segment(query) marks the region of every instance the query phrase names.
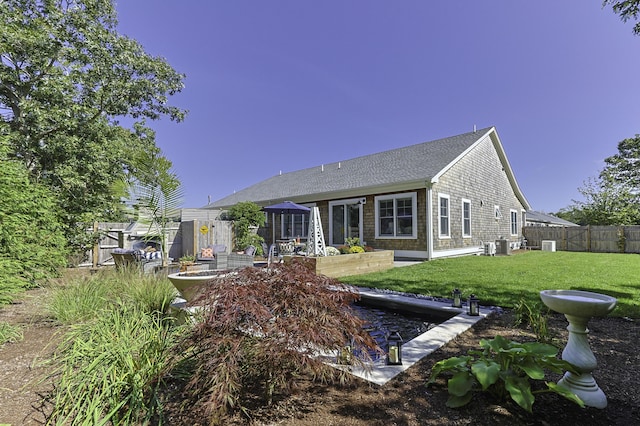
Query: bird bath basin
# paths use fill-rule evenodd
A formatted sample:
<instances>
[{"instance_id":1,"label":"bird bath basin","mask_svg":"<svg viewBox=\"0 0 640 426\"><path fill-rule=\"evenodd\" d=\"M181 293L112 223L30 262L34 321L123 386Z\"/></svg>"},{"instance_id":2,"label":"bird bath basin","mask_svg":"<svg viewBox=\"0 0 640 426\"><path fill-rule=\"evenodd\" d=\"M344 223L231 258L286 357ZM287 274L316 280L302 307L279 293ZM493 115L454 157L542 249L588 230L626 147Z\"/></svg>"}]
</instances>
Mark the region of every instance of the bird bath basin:
<instances>
[{"instance_id":1,"label":"bird bath basin","mask_svg":"<svg viewBox=\"0 0 640 426\"><path fill-rule=\"evenodd\" d=\"M590 318L605 316L613 310L617 302L615 298L605 295L591 292L572 290L544 290L540 292L540 296L544 304L554 311L567 315L571 315Z\"/></svg>"},{"instance_id":2,"label":"bird bath basin","mask_svg":"<svg viewBox=\"0 0 640 426\"><path fill-rule=\"evenodd\" d=\"M195 299L204 289L203 285L211 280L225 277L230 272L228 271L222 272L218 270L209 270L205 271L185 272L180 272L168 275L168 278L184 299L189 302Z\"/></svg>"},{"instance_id":3,"label":"bird bath basin","mask_svg":"<svg viewBox=\"0 0 640 426\"><path fill-rule=\"evenodd\" d=\"M597 384L591 373L597 366L597 361L589 345L587 324L591 317L607 316L615 307L618 300L613 297L597 293L573 290L544 290L539 293L543 303L552 310L564 314L570 325L566 328L569 332L568 342L562 353L562 359L571 363L579 370L580 374L567 372L557 384L568 389L580 397L587 406L604 409L607 405L607 398Z\"/></svg>"}]
</instances>

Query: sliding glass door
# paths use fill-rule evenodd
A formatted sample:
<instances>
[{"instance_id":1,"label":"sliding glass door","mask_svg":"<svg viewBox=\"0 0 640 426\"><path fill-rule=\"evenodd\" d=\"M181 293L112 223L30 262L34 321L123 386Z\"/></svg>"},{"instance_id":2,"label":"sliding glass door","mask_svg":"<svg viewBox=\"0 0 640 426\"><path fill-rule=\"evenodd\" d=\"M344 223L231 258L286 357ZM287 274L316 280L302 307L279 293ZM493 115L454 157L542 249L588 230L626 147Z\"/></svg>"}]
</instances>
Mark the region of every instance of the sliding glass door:
<instances>
[{"instance_id":1,"label":"sliding glass door","mask_svg":"<svg viewBox=\"0 0 640 426\"><path fill-rule=\"evenodd\" d=\"M362 207L360 199L347 200L335 201L329 203L330 221L330 245L344 245L347 238L358 237L362 242Z\"/></svg>"}]
</instances>

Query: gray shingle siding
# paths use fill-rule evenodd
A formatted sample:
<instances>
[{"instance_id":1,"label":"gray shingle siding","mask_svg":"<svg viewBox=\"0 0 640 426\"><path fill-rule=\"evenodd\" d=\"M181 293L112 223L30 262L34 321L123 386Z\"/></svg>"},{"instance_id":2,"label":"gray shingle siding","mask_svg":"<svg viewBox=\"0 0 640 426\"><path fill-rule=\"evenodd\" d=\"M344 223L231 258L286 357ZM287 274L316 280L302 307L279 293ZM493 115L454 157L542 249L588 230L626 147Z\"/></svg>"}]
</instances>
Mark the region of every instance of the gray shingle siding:
<instances>
[{"instance_id":1,"label":"gray shingle siding","mask_svg":"<svg viewBox=\"0 0 640 426\"><path fill-rule=\"evenodd\" d=\"M520 239L522 224L522 212L525 208L521 201L515 195L502 163L489 137L477 145L471 153L463 158L443 175L439 182L433 185L434 225L434 250L445 250L463 247L479 246L484 242L494 241L500 237L516 242ZM438 227L438 194L447 194L450 198L450 214L451 238L439 238ZM462 238L462 198L471 202L471 238ZM516 210L518 218L518 236L511 236L510 210ZM502 218L495 221L495 205L500 207Z\"/></svg>"}]
</instances>

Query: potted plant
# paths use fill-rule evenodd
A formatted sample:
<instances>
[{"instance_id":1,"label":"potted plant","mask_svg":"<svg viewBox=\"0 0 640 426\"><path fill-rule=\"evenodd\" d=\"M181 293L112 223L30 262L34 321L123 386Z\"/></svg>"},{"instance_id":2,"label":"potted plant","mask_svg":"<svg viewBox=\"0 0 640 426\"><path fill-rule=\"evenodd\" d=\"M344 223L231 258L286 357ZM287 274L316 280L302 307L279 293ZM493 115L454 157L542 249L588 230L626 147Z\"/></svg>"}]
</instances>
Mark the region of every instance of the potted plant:
<instances>
[{"instance_id":1,"label":"potted plant","mask_svg":"<svg viewBox=\"0 0 640 426\"><path fill-rule=\"evenodd\" d=\"M182 272L186 271L188 268L188 266L190 266L194 264L196 259L194 255L185 255L179 258L180 270Z\"/></svg>"}]
</instances>

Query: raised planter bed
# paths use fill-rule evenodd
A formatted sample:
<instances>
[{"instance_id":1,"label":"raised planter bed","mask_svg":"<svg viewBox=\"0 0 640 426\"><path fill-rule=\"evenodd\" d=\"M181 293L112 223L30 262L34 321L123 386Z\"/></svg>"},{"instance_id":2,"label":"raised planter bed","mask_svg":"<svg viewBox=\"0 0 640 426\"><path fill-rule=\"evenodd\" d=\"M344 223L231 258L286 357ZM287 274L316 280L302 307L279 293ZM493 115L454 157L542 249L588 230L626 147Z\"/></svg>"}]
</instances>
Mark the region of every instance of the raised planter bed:
<instances>
[{"instance_id":1,"label":"raised planter bed","mask_svg":"<svg viewBox=\"0 0 640 426\"><path fill-rule=\"evenodd\" d=\"M335 278L381 271L393 268L394 250L381 250L378 251L350 254L343 254L335 256L313 257L306 258L305 262L309 262L314 265L316 274L320 274ZM287 262L297 257L295 256L285 256L283 261Z\"/></svg>"}]
</instances>

